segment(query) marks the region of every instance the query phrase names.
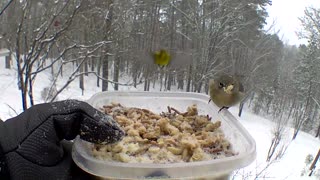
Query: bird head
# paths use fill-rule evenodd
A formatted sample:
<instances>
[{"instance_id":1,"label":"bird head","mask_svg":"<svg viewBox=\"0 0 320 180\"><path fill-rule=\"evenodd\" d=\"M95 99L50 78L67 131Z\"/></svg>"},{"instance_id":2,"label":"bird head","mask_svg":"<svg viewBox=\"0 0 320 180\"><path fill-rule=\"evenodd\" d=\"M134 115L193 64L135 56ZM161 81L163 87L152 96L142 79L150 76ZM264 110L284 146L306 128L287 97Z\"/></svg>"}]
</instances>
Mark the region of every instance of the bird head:
<instances>
[{"instance_id":1,"label":"bird head","mask_svg":"<svg viewBox=\"0 0 320 180\"><path fill-rule=\"evenodd\" d=\"M214 80L217 87L216 88L225 93L230 95L234 93L239 91L240 89L240 84L235 77L226 75L222 75L220 76L219 76Z\"/></svg>"}]
</instances>

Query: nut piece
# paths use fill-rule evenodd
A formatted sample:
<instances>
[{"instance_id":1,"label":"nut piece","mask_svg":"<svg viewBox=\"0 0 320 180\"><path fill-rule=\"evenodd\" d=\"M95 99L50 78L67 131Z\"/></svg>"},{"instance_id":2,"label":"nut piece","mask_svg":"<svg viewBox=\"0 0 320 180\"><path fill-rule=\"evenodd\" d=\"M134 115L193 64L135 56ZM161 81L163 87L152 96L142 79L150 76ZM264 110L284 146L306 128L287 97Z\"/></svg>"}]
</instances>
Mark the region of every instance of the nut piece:
<instances>
[{"instance_id":1,"label":"nut piece","mask_svg":"<svg viewBox=\"0 0 320 180\"><path fill-rule=\"evenodd\" d=\"M126 163L130 162L130 156L124 153L118 153L114 155L114 159L121 162L126 162Z\"/></svg>"},{"instance_id":2,"label":"nut piece","mask_svg":"<svg viewBox=\"0 0 320 180\"><path fill-rule=\"evenodd\" d=\"M221 121L218 121L214 123L207 124L205 128L206 131L211 131L212 132L219 128L221 125Z\"/></svg>"},{"instance_id":3,"label":"nut piece","mask_svg":"<svg viewBox=\"0 0 320 180\"><path fill-rule=\"evenodd\" d=\"M167 150L171 152L175 155L181 155L183 151L183 149L182 148L172 147L167 147Z\"/></svg>"},{"instance_id":4,"label":"nut piece","mask_svg":"<svg viewBox=\"0 0 320 180\"><path fill-rule=\"evenodd\" d=\"M139 136L140 134L138 130L134 129L129 129L127 132L128 135L133 136Z\"/></svg>"},{"instance_id":5,"label":"nut piece","mask_svg":"<svg viewBox=\"0 0 320 180\"><path fill-rule=\"evenodd\" d=\"M150 139L158 139L156 138L160 137L161 131L160 132L160 127L158 126L156 127L152 131L146 132L148 133L143 134L143 138Z\"/></svg>"}]
</instances>

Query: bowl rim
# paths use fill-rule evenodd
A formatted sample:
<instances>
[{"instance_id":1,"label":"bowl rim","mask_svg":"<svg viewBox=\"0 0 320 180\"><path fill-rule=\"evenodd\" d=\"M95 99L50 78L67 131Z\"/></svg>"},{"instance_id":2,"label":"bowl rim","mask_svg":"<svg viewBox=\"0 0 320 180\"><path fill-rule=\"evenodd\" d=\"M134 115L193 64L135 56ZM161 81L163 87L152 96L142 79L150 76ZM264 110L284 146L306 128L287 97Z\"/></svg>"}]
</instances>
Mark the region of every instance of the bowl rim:
<instances>
[{"instance_id":1,"label":"bowl rim","mask_svg":"<svg viewBox=\"0 0 320 180\"><path fill-rule=\"evenodd\" d=\"M220 167L228 167L228 170L232 171L246 166L253 162L256 157L256 143L254 139L238 120L227 110L220 111L221 117L227 118L232 122L235 127L239 129L249 145L250 148L246 151L233 156L216 159L202 161L192 162L165 163L127 163L121 162L100 160L79 151L80 146L83 142L90 143L80 139L78 135L76 139L75 138L72 154L74 160L74 153L78 153L85 159L91 163L102 164L100 165L108 166L128 168L164 169L177 168L193 167L213 165L217 164ZM102 95L103 97L112 95L115 96L141 96L142 93L144 97L165 97L169 98L171 97L192 98L199 99L207 101L210 97L206 94L190 92L166 92L126 91L106 91L104 92L100 92L95 94L87 101L89 104L94 106L93 102L97 99L100 99ZM220 168L222 169L217 168L212 171L218 170L219 171L224 169ZM217 107L211 100L210 104ZM77 164L81 162L76 162Z\"/></svg>"}]
</instances>

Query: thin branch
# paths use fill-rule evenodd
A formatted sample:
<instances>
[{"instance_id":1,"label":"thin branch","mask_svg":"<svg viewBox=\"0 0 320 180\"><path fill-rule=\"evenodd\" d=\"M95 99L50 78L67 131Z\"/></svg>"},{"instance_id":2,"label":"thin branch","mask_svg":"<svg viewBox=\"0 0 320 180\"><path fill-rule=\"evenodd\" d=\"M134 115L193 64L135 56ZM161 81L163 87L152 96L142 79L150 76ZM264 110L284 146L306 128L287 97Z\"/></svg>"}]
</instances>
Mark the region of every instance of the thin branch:
<instances>
[{"instance_id":1,"label":"thin branch","mask_svg":"<svg viewBox=\"0 0 320 180\"><path fill-rule=\"evenodd\" d=\"M91 51L87 52L86 58L87 57L99 57L95 55L90 56L93 53L101 47L106 44L111 43L111 41L102 41L92 45L79 45L75 44L68 47L63 50L58 57L57 57L47 66L37 70L37 71L31 73L32 75L35 74L39 73L49 68L50 68L70 50L75 49L80 49L95 48ZM78 60L80 58L84 58L82 57L80 57L76 59L65 61L63 61L63 65L64 64Z\"/></svg>"},{"instance_id":2,"label":"thin branch","mask_svg":"<svg viewBox=\"0 0 320 180\"><path fill-rule=\"evenodd\" d=\"M73 45L68 47L64 49L62 53L60 53L60 55L51 62L48 66L44 67L41 69L37 69L37 71L32 72L31 75L37 74L47 69L52 67L61 57L71 49L72 49L77 46L76 45L76 44Z\"/></svg>"},{"instance_id":3,"label":"thin branch","mask_svg":"<svg viewBox=\"0 0 320 180\"><path fill-rule=\"evenodd\" d=\"M190 41L192 41L192 39L185 34L178 30L176 30L176 34L177 33L181 35L185 38Z\"/></svg>"},{"instance_id":4,"label":"thin branch","mask_svg":"<svg viewBox=\"0 0 320 180\"><path fill-rule=\"evenodd\" d=\"M317 100L313 97L311 97L315 103L316 103L319 108L320 106L320 105Z\"/></svg>"},{"instance_id":5,"label":"thin branch","mask_svg":"<svg viewBox=\"0 0 320 180\"><path fill-rule=\"evenodd\" d=\"M30 64L31 64L31 66L35 63L40 55L41 49L45 48L43 47L54 41L61 36L63 32L64 32L68 29L72 22L74 17L80 8L82 4L81 2L74 10L70 16L65 23L65 24L64 28L60 29L59 31L55 32L55 34L48 38L43 40L38 39L37 41L40 40L39 51L37 51L36 56L35 56ZM49 25L46 30L46 32L49 28Z\"/></svg>"},{"instance_id":6,"label":"thin branch","mask_svg":"<svg viewBox=\"0 0 320 180\"><path fill-rule=\"evenodd\" d=\"M44 37L47 32L50 28L49 27L53 24L56 17L61 14L68 4L70 0L67 0L64 5L60 10L59 12L54 14L50 21L50 22L46 28L44 30L39 37L35 38L35 41L38 41ZM77 8L76 8L73 13L75 13L76 10L77 12ZM66 25L69 20L70 19L68 19L66 23L65 23ZM74 17L72 16L71 16L72 18ZM64 29L63 27L62 29Z\"/></svg>"},{"instance_id":7,"label":"thin branch","mask_svg":"<svg viewBox=\"0 0 320 180\"><path fill-rule=\"evenodd\" d=\"M188 14L187 14L179 8L177 7L172 3L170 3L170 5L180 12L189 22L189 23L194 25L195 24L192 19L193 18L190 18Z\"/></svg>"},{"instance_id":8,"label":"thin branch","mask_svg":"<svg viewBox=\"0 0 320 180\"><path fill-rule=\"evenodd\" d=\"M272 164L276 162L276 160L271 160L273 161L268 162L266 166L258 172L257 171L254 179L258 179Z\"/></svg>"},{"instance_id":9,"label":"thin branch","mask_svg":"<svg viewBox=\"0 0 320 180\"><path fill-rule=\"evenodd\" d=\"M80 76L84 74L93 74L100 79L104 81L106 81L113 84L117 84L123 86L133 86L134 84L134 83L129 84L127 83L121 83L110 80L104 78L97 74L99 73L93 71L91 72L86 72L80 73L74 76L76 76L76 77ZM137 85L144 83L142 81L138 83L135 84Z\"/></svg>"},{"instance_id":10,"label":"thin branch","mask_svg":"<svg viewBox=\"0 0 320 180\"><path fill-rule=\"evenodd\" d=\"M6 103L5 104L17 115L19 115L19 113L17 113L17 112L13 107Z\"/></svg>"},{"instance_id":11,"label":"thin branch","mask_svg":"<svg viewBox=\"0 0 320 180\"><path fill-rule=\"evenodd\" d=\"M0 17L4 12L10 5L13 1L14 0L10 0L4 7L0 12Z\"/></svg>"},{"instance_id":12,"label":"thin branch","mask_svg":"<svg viewBox=\"0 0 320 180\"><path fill-rule=\"evenodd\" d=\"M53 102L62 91L67 87L68 87L69 84L74 81L74 80L77 76L75 75L79 70L82 65L86 60L86 58L85 56L81 62L80 62L78 66L70 76L68 80L57 92L53 97L50 102ZM62 66L61 64L60 68L62 69L63 64ZM54 82L54 84L56 80L57 80L57 76ZM58 77L58 74L57 75Z\"/></svg>"},{"instance_id":13,"label":"thin branch","mask_svg":"<svg viewBox=\"0 0 320 180\"><path fill-rule=\"evenodd\" d=\"M312 22L313 23L313 27L315 27L316 28L319 33L320 31L320 29L319 20L313 18L312 13L308 11L306 11L305 14ZM316 9L312 8L311 9L316 15L318 13Z\"/></svg>"}]
</instances>

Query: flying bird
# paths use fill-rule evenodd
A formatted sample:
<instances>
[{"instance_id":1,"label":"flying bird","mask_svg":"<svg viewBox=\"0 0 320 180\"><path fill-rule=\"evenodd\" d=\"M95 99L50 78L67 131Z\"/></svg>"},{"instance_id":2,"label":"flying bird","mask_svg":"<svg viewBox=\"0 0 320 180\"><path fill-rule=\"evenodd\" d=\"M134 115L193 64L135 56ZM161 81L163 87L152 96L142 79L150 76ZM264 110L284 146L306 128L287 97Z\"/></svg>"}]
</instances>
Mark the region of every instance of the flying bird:
<instances>
[{"instance_id":1,"label":"flying bird","mask_svg":"<svg viewBox=\"0 0 320 180\"><path fill-rule=\"evenodd\" d=\"M170 63L171 59L171 56L167 50L163 49L162 49L158 51L155 51L153 54L155 64L156 64L160 67L162 68L166 66Z\"/></svg>"}]
</instances>

